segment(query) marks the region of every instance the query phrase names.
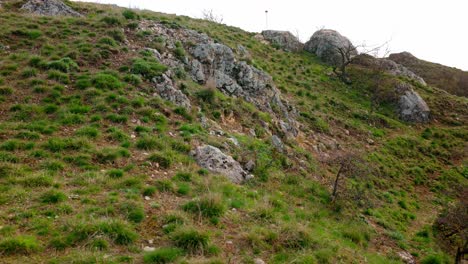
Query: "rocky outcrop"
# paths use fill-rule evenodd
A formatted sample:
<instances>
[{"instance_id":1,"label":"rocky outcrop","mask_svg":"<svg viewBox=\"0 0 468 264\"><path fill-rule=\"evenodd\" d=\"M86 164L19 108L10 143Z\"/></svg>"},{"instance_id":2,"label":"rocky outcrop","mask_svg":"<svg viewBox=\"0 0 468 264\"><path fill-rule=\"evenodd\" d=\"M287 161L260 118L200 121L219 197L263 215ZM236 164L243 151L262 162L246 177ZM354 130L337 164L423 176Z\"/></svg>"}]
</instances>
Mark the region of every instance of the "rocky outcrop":
<instances>
[{"instance_id":1,"label":"rocky outcrop","mask_svg":"<svg viewBox=\"0 0 468 264\"><path fill-rule=\"evenodd\" d=\"M404 66L393 61L388 59L380 59L381 63L382 66L385 71L395 76L398 76L407 78L415 81L425 86L427 84L426 83L423 78L422 78L411 71Z\"/></svg>"},{"instance_id":2,"label":"rocky outcrop","mask_svg":"<svg viewBox=\"0 0 468 264\"><path fill-rule=\"evenodd\" d=\"M48 16L83 16L74 10L70 7L65 4L61 1L57 0L28 0L21 8L21 9L29 12L34 14Z\"/></svg>"},{"instance_id":3,"label":"rocky outcrop","mask_svg":"<svg viewBox=\"0 0 468 264\"><path fill-rule=\"evenodd\" d=\"M197 147L191 154L200 166L214 173L220 174L225 176L233 182L238 184L242 183L252 177L242 167L239 162L235 161L232 157L225 154L219 149L215 147L207 145Z\"/></svg>"},{"instance_id":4,"label":"rocky outcrop","mask_svg":"<svg viewBox=\"0 0 468 264\"><path fill-rule=\"evenodd\" d=\"M243 61L238 60L233 50L229 47L221 43L217 43L206 35L192 30L181 28L173 28L162 24L149 21L143 21L139 24L141 29L151 31L157 35L164 38L166 48L170 50L175 48L178 41L185 47L188 54L183 60L179 59L173 57L171 52L166 52L162 54L157 53L155 56L160 62L171 68L185 68L193 80L204 85L212 85L227 95L241 98L255 105L261 110L271 114L284 135L293 137L298 135L297 124L294 117L296 114L294 108L290 107L287 102L281 99L280 92L276 87L271 76L263 71L256 68Z\"/></svg>"},{"instance_id":5,"label":"rocky outcrop","mask_svg":"<svg viewBox=\"0 0 468 264\"><path fill-rule=\"evenodd\" d=\"M180 90L176 88L171 78L166 74L161 75L163 76L153 78L152 82L153 81L156 85L156 91L158 95L162 98L175 104L175 105L189 109L191 108L191 104L189 98Z\"/></svg>"},{"instance_id":6,"label":"rocky outcrop","mask_svg":"<svg viewBox=\"0 0 468 264\"><path fill-rule=\"evenodd\" d=\"M407 122L420 123L424 123L429 122L430 118L430 110L426 103L417 92L412 89L411 85L404 83L399 83L396 89L400 95L398 103L398 112L400 119Z\"/></svg>"},{"instance_id":7,"label":"rocky outcrop","mask_svg":"<svg viewBox=\"0 0 468 264\"><path fill-rule=\"evenodd\" d=\"M392 75L406 78L417 82L425 86L426 84L425 80L404 66L389 59L383 58L376 58L372 56L365 54L361 54L353 59L353 64L364 66L368 68L384 71Z\"/></svg>"},{"instance_id":8,"label":"rocky outcrop","mask_svg":"<svg viewBox=\"0 0 468 264\"><path fill-rule=\"evenodd\" d=\"M325 62L331 65L340 65L342 58L340 53L340 49L349 52L350 58L358 54L356 49L353 45L349 39L342 35L338 32L334 30L327 29L323 29L315 32L308 42L305 43L304 49L309 52L313 53Z\"/></svg>"},{"instance_id":9,"label":"rocky outcrop","mask_svg":"<svg viewBox=\"0 0 468 264\"><path fill-rule=\"evenodd\" d=\"M293 52L299 52L303 50L304 44L301 43L298 38L288 31L266 30L261 33L266 40L282 49L286 51Z\"/></svg>"},{"instance_id":10,"label":"rocky outcrop","mask_svg":"<svg viewBox=\"0 0 468 264\"><path fill-rule=\"evenodd\" d=\"M427 84L446 91L452 94L462 96L468 97L468 71L463 71L459 69L419 59L410 53L408 52L402 52L400 53L390 54L388 59L402 65L424 79Z\"/></svg>"}]
</instances>

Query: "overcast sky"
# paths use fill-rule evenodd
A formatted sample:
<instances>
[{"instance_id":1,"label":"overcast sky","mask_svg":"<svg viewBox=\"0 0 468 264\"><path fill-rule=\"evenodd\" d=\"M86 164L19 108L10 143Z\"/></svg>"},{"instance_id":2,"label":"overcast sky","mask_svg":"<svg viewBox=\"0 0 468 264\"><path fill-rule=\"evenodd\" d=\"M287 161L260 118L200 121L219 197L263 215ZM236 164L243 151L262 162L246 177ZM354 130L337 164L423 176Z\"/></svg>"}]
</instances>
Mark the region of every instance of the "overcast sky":
<instances>
[{"instance_id":1,"label":"overcast sky","mask_svg":"<svg viewBox=\"0 0 468 264\"><path fill-rule=\"evenodd\" d=\"M203 10L212 10L216 14L222 16L225 24L236 26L248 31L259 32L266 28L265 10L268 10L268 29L289 30L294 34L298 33L302 41L307 41L316 30L322 28L334 29L351 39L354 44L378 45L388 41L391 52L409 51L414 55L422 59L455 67L468 71L468 0L336 0L330 1L324 0L310 1L288 0L240 0L232 1L210 0L95 0L91 2L111 3L126 7L136 7L160 12L191 16L200 18Z\"/></svg>"}]
</instances>

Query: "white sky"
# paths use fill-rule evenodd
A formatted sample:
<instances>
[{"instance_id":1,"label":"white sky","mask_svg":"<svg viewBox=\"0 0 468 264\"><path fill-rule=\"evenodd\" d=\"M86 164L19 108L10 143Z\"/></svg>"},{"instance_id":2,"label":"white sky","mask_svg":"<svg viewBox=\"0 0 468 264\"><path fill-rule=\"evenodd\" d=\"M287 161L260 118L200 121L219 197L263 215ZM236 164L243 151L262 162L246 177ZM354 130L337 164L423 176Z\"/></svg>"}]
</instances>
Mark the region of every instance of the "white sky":
<instances>
[{"instance_id":1,"label":"white sky","mask_svg":"<svg viewBox=\"0 0 468 264\"><path fill-rule=\"evenodd\" d=\"M365 44L369 46L378 45L389 41L389 48L391 52L409 51L418 58L459 68L468 71L468 0L327 0L288 0L242 0L232 1L210 0L93 0L99 3L111 3L126 7L131 7L200 18L203 10L212 10L216 14L222 16L226 24L239 27L247 31L258 32L266 28L265 10L268 10L268 29L289 30L294 34L298 32L302 41L306 41L318 29L323 27L336 30L349 38L356 45Z\"/></svg>"}]
</instances>

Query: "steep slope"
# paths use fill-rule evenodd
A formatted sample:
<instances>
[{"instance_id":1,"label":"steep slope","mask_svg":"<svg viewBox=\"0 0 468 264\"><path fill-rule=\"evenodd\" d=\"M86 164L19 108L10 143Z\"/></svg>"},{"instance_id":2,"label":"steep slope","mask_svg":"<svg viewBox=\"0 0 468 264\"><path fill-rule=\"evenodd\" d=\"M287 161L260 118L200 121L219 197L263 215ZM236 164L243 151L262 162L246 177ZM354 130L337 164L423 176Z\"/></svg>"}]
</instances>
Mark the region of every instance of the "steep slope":
<instances>
[{"instance_id":1,"label":"steep slope","mask_svg":"<svg viewBox=\"0 0 468 264\"><path fill-rule=\"evenodd\" d=\"M402 263L405 259L450 261L437 245L431 226L441 208L458 197L466 186L467 100L428 86L412 84L431 109L432 122L416 126L399 120L392 95L395 82L408 81L358 65L350 68L351 85L346 85L333 75L331 69L309 53L289 53L261 42L251 33L212 22L145 11L128 10L111 6L67 2L81 17L41 17L20 10L25 1L7 1L0 10L0 232L0 263L219 263L270 263ZM344 157L352 157L353 170L338 187L338 196L333 197L332 186ZM226 171L240 171L234 184ZM197 158L202 152L208 152L207 160Z\"/></svg>"},{"instance_id":2,"label":"steep slope","mask_svg":"<svg viewBox=\"0 0 468 264\"><path fill-rule=\"evenodd\" d=\"M403 52L389 55L389 59L403 65L423 78L432 86L445 90L450 93L461 96L468 97L468 72L463 71L458 69L418 59L418 58L407 52Z\"/></svg>"}]
</instances>

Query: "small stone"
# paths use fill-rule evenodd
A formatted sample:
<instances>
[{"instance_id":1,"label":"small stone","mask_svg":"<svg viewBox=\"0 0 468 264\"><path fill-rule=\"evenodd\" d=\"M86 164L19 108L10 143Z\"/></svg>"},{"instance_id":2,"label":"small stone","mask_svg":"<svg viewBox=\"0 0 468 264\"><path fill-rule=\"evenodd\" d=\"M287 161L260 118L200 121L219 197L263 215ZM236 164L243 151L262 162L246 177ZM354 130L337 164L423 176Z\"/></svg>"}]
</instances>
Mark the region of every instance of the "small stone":
<instances>
[{"instance_id":1,"label":"small stone","mask_svg":"<svg viewBox=\"0 0 468 264\"><path fill-rule=\"evenodd\" d=\"M375 143L374 140L373 140L369 138L368 137L367 142L369 145L373 145Z\"/></svg>"},{"instance_id":2,"label":"small stone","mask_svg":"<svg viewBox=\"0 0 468 264\"><path fill-rule=\"evenodd\" d=\"M150 244L153 244L155 242L153 241L155 240L152 239L148 240L149 245Z\"/></svg>"},{"instance_id":3,"label":"small stone","mask_svg":"<svg viewBox=\"0 0 468 264\"><path fill-rule=\"evenodd\" d=\"M155 248L153 247L145 246L143 249L144 252L150 252L155 251Z\"/></svg>"},{"instance_id":4,"label":"small stone","mask_svg":"<svg viewBox=\"0 0 468 264\"><path fill-rule=\"evenodd\" d=\"M266 262L259 258L255 258L254 260L254 264L266 264Z\"/></svg>"},{"instance_id":5,"label":"small stone","mask_svg":"<svg viewBox=\"0 0 468 264\"><path fill-rule=\"evenodd\" d=\"M147 201L151 200L152 199L148 196L146 196L143 198Z\"/></svg>"}]
</instances>

